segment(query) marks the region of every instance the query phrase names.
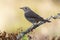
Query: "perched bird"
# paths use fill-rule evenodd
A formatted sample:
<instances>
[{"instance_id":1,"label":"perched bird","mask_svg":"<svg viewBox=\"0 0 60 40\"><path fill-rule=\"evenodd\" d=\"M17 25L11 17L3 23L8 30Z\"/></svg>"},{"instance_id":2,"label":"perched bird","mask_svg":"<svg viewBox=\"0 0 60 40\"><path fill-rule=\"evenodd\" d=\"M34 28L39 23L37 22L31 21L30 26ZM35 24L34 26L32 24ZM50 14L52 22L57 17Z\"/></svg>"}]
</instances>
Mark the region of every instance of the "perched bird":
<instances>
[{"instance_id":1,"label":"perched bird","mask_svg":"<svg viewBox=\"0 0 60 40\"><path fill-rule=\"evenodd\" d=\"M26 19L32 23L33 24L35 24L39 22L39 21L50 22L52 21L46 20L44 19L33 11L28 7L23 7L19 9L23 9L25 14L24 14Z\"/></svg>"}]
</instances>

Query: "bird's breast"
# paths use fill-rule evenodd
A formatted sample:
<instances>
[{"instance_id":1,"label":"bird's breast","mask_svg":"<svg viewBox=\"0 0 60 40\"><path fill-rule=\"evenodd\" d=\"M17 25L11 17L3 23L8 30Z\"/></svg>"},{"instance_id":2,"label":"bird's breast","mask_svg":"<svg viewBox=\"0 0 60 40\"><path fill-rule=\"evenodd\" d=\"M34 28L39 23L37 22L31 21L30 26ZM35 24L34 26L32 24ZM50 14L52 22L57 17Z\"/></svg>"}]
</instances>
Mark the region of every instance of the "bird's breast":
<instances>
[{"instance_id":1,"label":"bird's breast","mask_svg":"<svg viewBox=\"0 0 60 40\"><path fill-rule=\"evenodd\" d=\"M30 18L28 17L32 17L32 14L28 13L25 13L25 17Z\"/></svg>"}]
</instances>

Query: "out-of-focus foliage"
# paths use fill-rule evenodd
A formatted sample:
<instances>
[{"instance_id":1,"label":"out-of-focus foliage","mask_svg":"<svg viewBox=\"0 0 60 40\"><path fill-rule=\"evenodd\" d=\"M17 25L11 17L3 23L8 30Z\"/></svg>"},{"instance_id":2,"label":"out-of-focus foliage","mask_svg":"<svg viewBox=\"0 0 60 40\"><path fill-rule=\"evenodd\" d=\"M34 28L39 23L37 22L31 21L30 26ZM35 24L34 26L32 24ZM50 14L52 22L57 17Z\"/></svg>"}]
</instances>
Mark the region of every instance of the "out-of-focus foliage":
<instances>
[{"instance_id":1,"label":"out-of-focus foliage","mask_svg":"<svg viewBox=\"0 0 60 40\"><path fill-rule=\"evenodd\" d=\"M28 38L26 34L25 36L23 36L22 40L28 40Z\"/></svg>"}]
</instances>

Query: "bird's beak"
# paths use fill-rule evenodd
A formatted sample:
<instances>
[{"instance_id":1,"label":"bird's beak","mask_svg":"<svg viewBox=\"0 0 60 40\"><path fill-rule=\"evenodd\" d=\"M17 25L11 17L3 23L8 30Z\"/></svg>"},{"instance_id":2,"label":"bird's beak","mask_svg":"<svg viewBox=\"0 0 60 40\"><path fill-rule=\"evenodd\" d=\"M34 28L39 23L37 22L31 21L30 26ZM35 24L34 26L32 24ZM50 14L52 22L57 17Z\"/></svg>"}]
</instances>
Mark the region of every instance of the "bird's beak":
<instances>
[{"instance_id":1,"label":"bird's beak","mask_svg":"<svg viewBox=\"0 0 60 40\"><path fill-rule=\"evenodd\" d=\"M22 9L24 8L19 8Z\"/></svg>"}]
</instances>

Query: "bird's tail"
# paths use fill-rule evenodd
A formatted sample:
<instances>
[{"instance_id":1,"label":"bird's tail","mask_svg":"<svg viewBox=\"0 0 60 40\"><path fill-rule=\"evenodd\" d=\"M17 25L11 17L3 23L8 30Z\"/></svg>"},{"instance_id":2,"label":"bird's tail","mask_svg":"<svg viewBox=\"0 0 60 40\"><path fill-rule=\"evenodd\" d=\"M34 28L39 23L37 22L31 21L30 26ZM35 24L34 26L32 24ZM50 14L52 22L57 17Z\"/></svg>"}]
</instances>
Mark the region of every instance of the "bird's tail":
<instances>
[{"instance_id":1,"label":"bird's tail","mask_svg":"<svg viewBox=\"0 0 60 40\"><path fill-rule=\"evenodd\" d=\"M47 22L51 22L52 21L46 20L43 21Z\"/></svg>"}]
</instances>

